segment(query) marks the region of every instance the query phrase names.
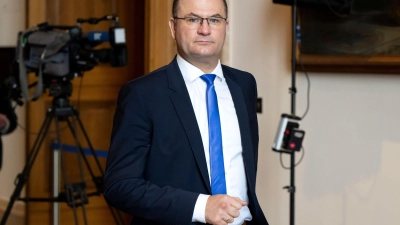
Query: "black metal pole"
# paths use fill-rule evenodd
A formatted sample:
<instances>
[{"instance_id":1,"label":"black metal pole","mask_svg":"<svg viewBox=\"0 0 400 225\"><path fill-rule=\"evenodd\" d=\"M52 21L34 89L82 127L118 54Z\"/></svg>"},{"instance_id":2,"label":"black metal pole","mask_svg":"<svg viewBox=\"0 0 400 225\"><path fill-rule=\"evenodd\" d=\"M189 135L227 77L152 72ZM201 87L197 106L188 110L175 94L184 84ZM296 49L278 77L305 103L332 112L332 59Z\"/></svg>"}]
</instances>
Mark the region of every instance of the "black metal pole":
<instances>
[{"instance_id":1,"label":"black metal pole","mask_svg":"<svg viewBox=\"0 0 400 225\"><path fill-rule=\"evenodd\" d=\"M297 25L297 7L296 0L294 2L292 9L292 85L290 93L291 93L291 114L296 116L296 91L297 93L296 86L296 65L297 31L296 29ZM295 193L296 189L295 184L295 151L292 151L290 155L291 155L290 164L290 186L289 190L290 194L290 225L295 225Z\"/></svg>"},{"instance_id":2,"label":"black metal pole","mask_svg":"<svg viewBox=\"0 0 400 225\"><path fill-rule=\"evenodd\" d=\"M296 0L295 0L292 9L292 85L290 90L291 98L291 113L292 115L296 115L296 91L297 93L296 84L296 58L297 38L297 32L296 28L297 24L297 11Z\"/></svg>"},{"instance_id":3,"label":"black metal pole","mask_svg":"<svg viewBox=\"0 0 400 225\"><path fill-rule=\"evenodd\" d=\"M289 188L290 196L290 225L294 225L295 223L295 193L296 189L295 184L295 154L293 151L291 154L291 163L290 182L290 190Z\"/></svg>"}]
</instances>

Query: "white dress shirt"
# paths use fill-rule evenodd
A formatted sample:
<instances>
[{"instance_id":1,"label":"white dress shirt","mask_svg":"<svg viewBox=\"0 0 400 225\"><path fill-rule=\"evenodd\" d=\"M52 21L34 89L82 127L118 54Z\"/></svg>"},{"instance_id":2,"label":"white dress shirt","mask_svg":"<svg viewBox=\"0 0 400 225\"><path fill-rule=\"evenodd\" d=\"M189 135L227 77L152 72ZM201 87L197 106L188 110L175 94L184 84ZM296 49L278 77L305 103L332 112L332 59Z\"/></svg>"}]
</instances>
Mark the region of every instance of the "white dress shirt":
<instances>
[{"instance_id":1,"label":"white dress shirt","mask_svg":"<svg viewBox=\"0 0 400 225\"><path fill-rule=\"evenodd\" d=\"M223 74L220 61L217 66L211 74L217 75L214 81L215 90L217 95L221 125L223 151L225 172L227 192L228 196L237 197L244 201L248 202L246 178L242 154L242 146L239 126L233 101L230 92ZM178 55L177 62L184 79L190 97L202 138L209 175L210 177L210 166L208 121L206 99L206 83L199 77L205 73L191 64ZM206 223L205 218L205 211L206 205L209 195L200 194L196 203L193 216L192 221ZM240 216L234 220L233 224L241 224L246 220L251 220L252 217L247 206L243 206L240 211Z\"/></svg>"}]
</instances>

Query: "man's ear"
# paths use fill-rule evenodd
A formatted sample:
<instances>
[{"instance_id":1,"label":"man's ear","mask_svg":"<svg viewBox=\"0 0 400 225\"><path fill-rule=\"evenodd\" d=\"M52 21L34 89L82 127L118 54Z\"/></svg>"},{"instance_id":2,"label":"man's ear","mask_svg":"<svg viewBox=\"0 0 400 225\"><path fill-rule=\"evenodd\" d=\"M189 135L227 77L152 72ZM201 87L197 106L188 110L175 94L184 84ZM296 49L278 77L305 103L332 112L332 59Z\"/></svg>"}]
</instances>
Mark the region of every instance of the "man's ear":
<instances>
[{"instance_id":1,"label":"man's ear","mask_svg":"<svg viewBox=\"0 0 400 225\"><path fill-rule=\"evenodd\" d=\"M172 38L175 40L175 22L174 18L171 17L169 20L169 25L171 33Z\"/></svg>"}]
</instances>

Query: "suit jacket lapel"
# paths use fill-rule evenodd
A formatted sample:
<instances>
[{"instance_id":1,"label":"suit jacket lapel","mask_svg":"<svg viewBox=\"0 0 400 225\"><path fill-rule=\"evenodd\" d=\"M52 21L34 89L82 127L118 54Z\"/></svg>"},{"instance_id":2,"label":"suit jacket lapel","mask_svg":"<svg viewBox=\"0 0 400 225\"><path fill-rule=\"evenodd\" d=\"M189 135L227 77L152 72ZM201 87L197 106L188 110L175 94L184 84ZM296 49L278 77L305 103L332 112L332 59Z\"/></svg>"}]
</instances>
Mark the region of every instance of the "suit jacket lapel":
<instances>
[{"instance_id":1,"label":"suit jacket lapel","mask_svg":"<svg viewBox=\"0 0 400 225\"><path fill-rule=\"evenodd\" d=\"M242 152L246 174L247 179L249 187L249 190L255 190L255 180L256 178L255 173L254 150L252 146L251 140L249 123L247 110L246 105L241 87L238 84L235 77L231 71L223 67L223 72L232 97L236 112L238 120L240 130L242 146Z\"/></svg>"},{"instance_id":2,"label":"suit jacket lapel","mask_svg":"<svg viewBox=\"0 0 400 225\"><path fill-rule=\"evenodd\" d=\"M175 58L167 67L167 74L169 87L171 91L170 94L170 98L173 104L185 130L188 139L190 144L198 166L200 170L203 179L208 189L209 193L211 193L210 183L203 145L200 132L195 115L187 89L181 73Z\"/></svg>"}]
</instances>

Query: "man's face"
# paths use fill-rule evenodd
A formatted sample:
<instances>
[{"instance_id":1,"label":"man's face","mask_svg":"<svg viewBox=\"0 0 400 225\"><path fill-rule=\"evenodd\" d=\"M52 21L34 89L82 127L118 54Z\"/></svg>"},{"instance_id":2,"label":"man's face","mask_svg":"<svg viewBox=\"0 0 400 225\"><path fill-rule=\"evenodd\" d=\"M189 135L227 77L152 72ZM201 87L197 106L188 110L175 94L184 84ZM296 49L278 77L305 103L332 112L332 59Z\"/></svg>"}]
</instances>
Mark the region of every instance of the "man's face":
<instances>
[{"instance_id":1,"label":"man's face","mask_svg":"<svg viewBox=\"0 0 400 225\"><path fill-rule=\"evenodd\" d=\"M178 53L185 59L191 63L200 62L216 62L219 58L224 44L228 22L223 19L220 26L210 26L206 20L203 20L202 24L196 27L188 25L185 20L181 20L179 19L175 20L171 17L169 24L171 29L172 37L176 40ZM205 18L212 17L219 17L226 18L225 8L222 0L180 0L176 16L180 18L196 16L197 17Z\"/></svg>"}]
</instances>

